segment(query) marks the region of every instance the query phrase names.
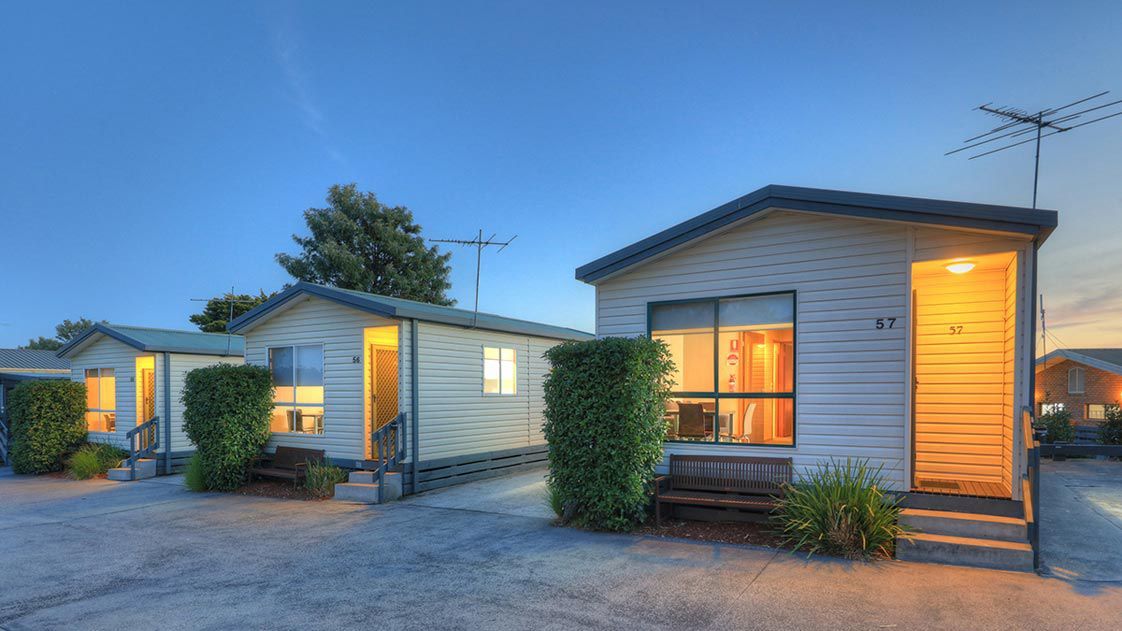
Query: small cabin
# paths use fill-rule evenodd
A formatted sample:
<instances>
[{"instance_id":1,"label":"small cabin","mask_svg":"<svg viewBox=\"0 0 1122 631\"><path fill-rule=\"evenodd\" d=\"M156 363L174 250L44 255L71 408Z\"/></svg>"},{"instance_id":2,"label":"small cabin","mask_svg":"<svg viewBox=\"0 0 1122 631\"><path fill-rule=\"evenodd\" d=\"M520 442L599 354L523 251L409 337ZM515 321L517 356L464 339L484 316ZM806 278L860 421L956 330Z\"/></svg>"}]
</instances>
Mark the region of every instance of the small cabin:
<instances>
[{"instance_id":1,"label":"small cabin","mask_svg":"<svg viewBox=\"0 0 1122 631\"><path fill-rule=\"evenodd\" d=\"M299 282L229 324L229 330L245 337L246 363L269 368L276 388L267 451L282 446L323 450L327 459L343 467L364 469L377 453L371 437L386 425L403 421L404 465L401 469L404 493L411 493L542 464L548 456L542 429L544 405L543 380L549 368L543 352L564 341L592 339L593 335L568 328L309 283Z\"/></svg>"},{"instance_id":2,"label":"small cabin","mask_svg":"<svg viewBox=\"0 0 1122 631\"><path fill-rule=\"evenodd\" d=\"M1034 308L1038 249L1058 223L1055 211L769 185L578 268L575 276L596 288L596 333L599 337L648 335L667 343L676 365L674 398L666 411L666 453L791 457L801 473L827 460L866 459L881 468L895 490L1019 500L1026 459L1022 442L1022 413L1033 404Z\"/></svg>"},{"instance_id":3,"label":"small cabin","mask_svg":"<svg viewBox=\"0 0 1122 631\"><path fill-rule=\"evenodd\" d=\"M86 420L89 441L109 443L129 451L129 431L157 416L156 471L167 474L184 465L194 451L194 447L183 431L183 406L180 399L187 373L194 369L222 363L242 364L244 351L243 340L240 336L101 323L97 323L56 351L59 357L70 361L70 379L86 384L87 390Z\"/></svg>"}]
</instances>

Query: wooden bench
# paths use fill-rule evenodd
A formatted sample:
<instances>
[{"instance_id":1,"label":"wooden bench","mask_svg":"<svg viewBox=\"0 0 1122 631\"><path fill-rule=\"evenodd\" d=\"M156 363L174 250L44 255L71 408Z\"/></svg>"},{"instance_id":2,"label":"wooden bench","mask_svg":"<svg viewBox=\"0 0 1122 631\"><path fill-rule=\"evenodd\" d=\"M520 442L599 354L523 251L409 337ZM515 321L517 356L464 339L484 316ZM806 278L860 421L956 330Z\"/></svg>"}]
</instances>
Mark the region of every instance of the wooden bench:
<instances>
[{"instance_id":1,"label":"wooden bench","mask_svg":"<svg viewBox=\"0 0 1122 631\"><path fill-rule=\"evenodd\" d=\"M294 485L303 480L306 474L306 466L309 461L322 461L326 455L324 450L278 446L273 455L263 456L250 471L251 476L292 480Z\"/></svg>"},{"instance_id":2,"label":"wooden bench","mask_svg":"<svg viewBox=\"0 0 1122 631\"><path fill-rule=\"evenodd\" d=\"M655 481L655 502L656 524L661 524L662 504L726 508L763 513L772 512L785 492L785 486L791 483L793 476L792 458L684 455L670 454L669 475L659 476Z\"/></svg>"}]
</instances>

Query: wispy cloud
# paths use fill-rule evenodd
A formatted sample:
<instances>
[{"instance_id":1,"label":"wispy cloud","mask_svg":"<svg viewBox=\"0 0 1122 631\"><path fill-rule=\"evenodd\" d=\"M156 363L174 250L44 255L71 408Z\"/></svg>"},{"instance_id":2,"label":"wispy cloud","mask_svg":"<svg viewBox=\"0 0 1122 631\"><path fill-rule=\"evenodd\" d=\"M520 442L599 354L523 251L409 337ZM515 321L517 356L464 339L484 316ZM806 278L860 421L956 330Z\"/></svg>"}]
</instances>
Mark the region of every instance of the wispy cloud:
<instances>
[{"instance_id":1,"label":"wispy cloud","mask_svg":"<svg viewBox=\"0 0 1122 631\"><path fill-rule=\"evenodd\" d=\"M319 140L325 153L345 169L350 169L349 161L332 139L327 122L314 91L312 81L304 65L301 50L302 38L290 12L286 12L275 19L272 26L273 49L277 62L283 73L289 98L300 111L305 125Z\"/></svg>"}]
</instances>

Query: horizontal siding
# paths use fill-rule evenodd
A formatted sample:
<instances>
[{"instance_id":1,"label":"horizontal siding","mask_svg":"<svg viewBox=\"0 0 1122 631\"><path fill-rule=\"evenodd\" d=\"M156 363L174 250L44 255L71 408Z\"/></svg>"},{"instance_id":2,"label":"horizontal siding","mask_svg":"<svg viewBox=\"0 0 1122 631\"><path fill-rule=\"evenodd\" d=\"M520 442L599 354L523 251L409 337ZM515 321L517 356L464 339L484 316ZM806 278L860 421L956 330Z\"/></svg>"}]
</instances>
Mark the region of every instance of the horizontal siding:
<instances>
[{"instance_id":1,"label":"horizontal siding","mask_svg":"<svg viewBox=\"0 0 1122 631\"><path fill-rule=\"evenodd\" d=\"M243 358L206 355L182 354L169 354L170 368L171 448L173 452L189 451L194 449L194 446L183 431L183 422L184 406L181 400L187 373L195 369L223 363L239 365L243 363ZM160 393L165 387L163 377L163 353L157 357L157 414L164 420L166 408ZM160 441L162 446L166 435L165 428L160 428Z\"/></svg>"},{"instance_id":2,"label":"horizontal siding","mask_svg":"<svg viewBox=\"0 0 1122 631\"><path fill-rule=\"evenodd\" d=\"M648 302L781 291L797 291L796 408L796 448L667 443L667 453L697 453L791 457L801 473L828 459L864 458L881 467L895 488L903 488L908 453L906 423L908 340L907 300L909 239L914 232L916 259L963 255L975 248L1013 250L1020 242L990 235L939 229L911 230L904 224L778 211L706 238L596 285L597 336L633 336L645 334ZM874 329L876 318L898 318L893 329ZM995 361L1004 359L999 348Z\"/></svg>"},{"instance_id":3,"label":"horizontal siding","mask_svg":"<svg viewBox=\"0 0 1122 631\"><path fill-rule=\"evenodd\" d=\"M364 410L364 359L355 364L353 357L364 358L363 329L367 327L391 325L395 322L318 298L307 297L248 331L245 335L247 364L268 366L267 348L273 346L311 344L322 344L324 348L324 435L275 434L269 439L268 449L281 445L325 450L328 457L350 460L366 458L366 422ZM400 355L408 355L404 346Z\"/></svg>"},{"instance_id":4,"label":"horizontal siding","mask_svg":"<svg viewBox=\"0 0 1122 631\"><path fill-rule=\"evenodd\" d=\"M93 368L111 368L115 371L116 385L116 431L112 433L98 432L89 432L88 439L92 442L103 442L127 449L126 433L136 425L135 374L135 359L139 353L132 347L106 336L102 336L98 340L87 346L70 358L71 366L71 380L85 384L85 370Z\"/></svg>"},{"instance_id":5,"label":"horizontal siding","mask_svg":"<svg viewBox=\"0 0 1122 631\"><path fill-rule=\"evenodd\" d=\"M544 444L541 428L544 406L541 385L549 366L541 354L558 342L554 340L421 322L418 326L420 461ZM484 345L516 349L517 393L512 396L484 395L482 391L483 371L482 349Z\"/></svg>"}]
</instances>

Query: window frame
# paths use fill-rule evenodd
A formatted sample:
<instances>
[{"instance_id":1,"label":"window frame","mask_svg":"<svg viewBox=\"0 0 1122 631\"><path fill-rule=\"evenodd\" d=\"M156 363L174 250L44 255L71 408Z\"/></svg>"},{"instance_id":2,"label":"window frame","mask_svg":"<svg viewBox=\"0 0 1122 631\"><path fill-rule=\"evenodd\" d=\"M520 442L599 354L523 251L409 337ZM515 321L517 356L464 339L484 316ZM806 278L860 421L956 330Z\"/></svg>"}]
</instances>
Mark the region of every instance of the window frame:
<instances>
[{"instance_id":1,"label":"window frame","mask_svg":"<svg viewBox=\"0 0 1122 631\"><path fill-rule=\"evenodd\" d=\"M646 302L646 337L652 338L653 311L659 306L708 302L713 304L713 392L683 391L671 392L671 398L701 398L714 400L718 415L721 399L791 399L791 444L783 444L721 442L719 432L714 431L713 441L693 441L665 439L666 443L689 445L710 445L722 447L777 449L794 449L798 447L797 416L798 354L798 290L789 290L709 296L705 297ZM792 302L792 380L790 392L739 392L733 393L720 391L720 338L719 305L722 300L770 296L789 295Z\"/></svg>"},{"instance_id":2,"label":"window frame","mask_svg":"<svg viewBox=\"0 0 1122 631\"><path fill-rule=\"evenodd\" d=\"M481 380L480 384L482 396L487 397L515 397L518 393L518 362L517 357L518 353L518 349L514 347L494 346L486 344L481 344L481 356L482 360L481 369ZM514 388L512 392L503 392L503 371L502 367L505 360L502 359L503 350L508 350L512 352L514 357L511 361L513 373L513 384ZM499 365L499 392L486 392L486 366L488 361L497 361ZM487 349L493 349L498 350L499 358L490 360L486 357Z\"/></svg>"},{"instance_id":3,"label":"window frame","mask_svg":"<svg viewBox=\"0 0 1122 631\"><path fill-rule=\"evenodd\" d=\"M113 372L113 378L114 404L118 396L117 389L117 369L109 367L87 367L83 369L83 383L89 391L89 377L88 372L92 370L97 372L96 380L98 380L97 395L98 408L86 408L86 413L95 412L101 414L105 414L109 413L113 414L113 430L109 431L103 430L90 430L88 418L86 421L87 427L87 432L103 434L116 434L116 424L117 410L115 405L113 409L101 408L101 402L102 383L101 385L102 371L108 370Z\"/></svg>"},{"instance_id":4,"label":"window frame","mask_svg":"<svg viewBox=\"0 0 1122 631\"><path fill-rule=\"evenodd\" d=\"M1084 405L1084 416L1085 420L1106 421L1106 415L1110 409L1118 407L1118 404L1114 403L1088 403ZM1102 416L1095 417L1091 415L1090 410L1092 406L1102 407L1103 411Z\"/></svg>"},{"instance_id":5,"label":"window frame","mask_svg":"<svg viewBox=\"0 0 1122 631\"><path fill-rule=\"evenodd\" d=\"M298 409L302 407L317 407L322 410L320 423L323 429L321 433L315 433L288 431L274 431L270 429L270 434L279 434L287 436L297 436L322 437L326 435L326 397L327 387L325 346L322 342L306 344L296 343L269 345L265 346L265 361L271 380L273 372L270 352L274 349L282 349L287 348L292 350L293 362L293 401L289 403L277 403L274 393L273 408L282 407L288 409ZM313 404L301 403L296 400L296 395L298 388L296 377L298 369L297 352L298 347L318 347L320 351L320 369L322 377L322 386L324 393L323 402L319 404Z\"/></svg>"},{"instance_id":6,"label":"window frame","mask_svg":"<svg viewBox=\"0 0 1122 631\"><path fill-rule=\"evenodd\" d=\"M1075 367L1069 368L1067 373L1068 381L1067 388L1068 394L1086 394L1085 375L1085 368L1076 365ZM1079 386L1079 390L1072 390L1072 376L1077 375L1077 382Z\"/></svg>"}]
</instances>

